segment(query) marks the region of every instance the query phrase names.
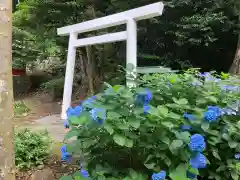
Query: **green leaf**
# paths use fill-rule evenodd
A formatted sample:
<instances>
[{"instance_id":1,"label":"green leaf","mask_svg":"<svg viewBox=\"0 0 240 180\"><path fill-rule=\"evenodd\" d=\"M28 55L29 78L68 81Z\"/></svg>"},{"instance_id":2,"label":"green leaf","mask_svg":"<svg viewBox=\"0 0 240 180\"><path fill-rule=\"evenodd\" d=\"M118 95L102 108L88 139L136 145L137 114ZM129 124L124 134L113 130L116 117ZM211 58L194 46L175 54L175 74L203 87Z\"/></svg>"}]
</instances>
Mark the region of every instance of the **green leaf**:
<instances>
[{"instance_id":1,"label":"green leaf","mask_svg":"<svg viewBox=\"0 0 240 180\"><path fill-rule=\"evenodd\" d=\"M158 113L163 116L166 117L168 114L168 108L165 106L158 106L157 109L158 109Z\"/></svg>"},{"instance_id":2,"label":"green leaf","mask_svg":"<svg viewBox=\"0 0 240 180\"><path fill-rule=\"evenodd\" d=\"M212 102L217 103L218 101L218 99L216 97L212 96L207 96L209 97L205 97Z\"/></svg>"},{"instance_id":3,"label":"green leaf","mask_svg":"<svg viewBox=\"0 0 240 180\"><path fill-rule=\"evenodd\" d=\"M222 138L228 141L229 139L229 135L227 133L223 133L222 136Z\"/></svg>"},{"instance_id":4,"label":"green leaf","mask_svg":"<svg viewBox=\"0 0 240 180\"><path fill-rule=\"evenodd\" d=\"M215 148L213 151L212 149L213 156L221 161L220 155L219 154L217 150Z\"/></svg>"},{"instance_id":5,"label":"green leaf","mask_svg":"<svg viewBox=\"0 0 240 180\"><path fill-rule=\"evenodd\" d=\"M154 163L150 163L148 164L144 164L147 169L154 169L154 168L156 164Z\"/></svg>"},{"instance_id":6,"label":"green leaf","mask_svg":"<svg viewBox=\"0 0 240 180\"><path fill-rule=\"evenodd\" d=\"M179 102L176 102L180 105L187 105L188 104L188 100L184 98L181 99L177 101Z\"/></svg>"},{"instance_id":7,"label":"green leaf","mask_svg":"<svg viewBox=\"0 0 240 180\"><path fill-rule=\"evenodd\" d=\"M113 139L118 145L123 146L125 145L126 139L124 136L117 134L116 133L113 137Z\"/></svg>"},{"instance_id":8,"label":"green leaf","mask_svg":"<svg viewBox=\"0 0 240 180\"><path fill-rule=\"evenodd\" d=\"M173 180L188 180L187 176L186 178L186 173L188 169L188 166L185 164L180 164L175 170L170 173L169 177Z\"/></svg>"},{"instance_id":9,"label":"green leaf","mask_svg":"<svg viewBox=\"0 0 240 180\"><path fill-rule=\"evenodd\" d=\"M229 141L228 144L231 149L233 149L237 147L238 143L233 141Z\"/></svg>"},{"instance_id":10,"label":"green leaf","mask_svg":"<svg viewBox=\"0 0 240 180\"><path fill-rule=\"evenodd\" d=\"M127 124L124 122L116 124L116 127L122 130L129 130L129 128L128 124Z\"/></svg>"},{"instance_id":11,"label":"green leaf","mask_svg":"<svg viewBox=\"0 0 240 180\"><path fill-rule=\"evenodd\" d=\"M107 118L112 119L118 119L122 116L121 115L115 112L111 111L110 111L108 112L107 113Z\"/></svg>"},{"instance_id":12,"label":"green leaf","mask_svg":"<svg viewBox=\"0 0 240 180\"><path fill-rule=\"evenodd\" d=\"M64 176L59 179L61 180L73 180L72 176Z\"/></svg>"},{"instance_id":13,"label":"green leaf","mask_svg":"<svg viewBox=\"0 0 240 180\"><path fill-rule=\"evenodd\" d=\"M162 136L160 140L164 143L168 145L170 144L170 139L168 137L164 136L163 137Z\"/></svg>"},{"instance_id":14,"label":"green leaf","mask_svg":"<svg viewBox=\"0 0 240 180\"><path fill-rule=\"evenodd\" d=\"M133 147L133 140L129 139L126 138L125 141L125 146L131 148Z\"/></svg>"},{"instance_id":15,"label":"green leaf","mask_svg":"<svg viewBox=\"0 0 240 180\"><path fill-rule=\"evenodd\" d=\"M172 160L167 157L164 158L164 163L169 167L170 166L172 162L170 161Z\"/></svg>"},{"instance_id":16,"label":"green leaf","mask_svg":"<svg viewBox=\"0 0 240 180\"><path fill-rule=\"evenodd\" d=\"M170 129L172 129L174 126L175 125L171 122L164 121L166 122L162 122L162 125Z\"/></svg>"},{"instance_id":17,"label":"green leaf","mask_svg":"<svg viewBox=\"0 0 240 180\"><path fill-rule=\"evenodd\" d=\"M79 117L75 116L71 116L69 119L69 121L73 124L77 125L81 125L87 122L88 120L87 116L85 115L83 115Z\"/></svg>"},{"instance_id":18,"label":"green leaf","mask_svg":"<svg viewBox=\"0 0 240 180\"><path fill-rule=\"evenodd\" d=\"M129 173L131 177L131 178L135 180L136 179L137 180L138 176L138 173L132 169L131 170L130 168Z\"/></svg>"},{"instance_id":19,"label":"green leaf","mask_svg":"<svg viewBox=\"0 0 240 180\"><path fill-rule=\"evenodd\" d=\"M115 92L119 92L117 91L123 86L119 85L115 85L114 87L113 85L113 89Z\"/></svg>"},{"instance_id":20,"label":"green leaf","mask_svg":"<svg viewBox=\"0 0 240 180\"><path fill-rule=\"evenodd\" d=\"M182 116L178 114L171 112L168 114L168 118L169 117L172 119L177 120L182 118Z\"/></svg>"},{"instance_id":21,"label":"green leaf","mask_svg":"<svg viewBox=\"0 0 240 180\"><path fill-rule=\"evenodd\" d=\"M209 129L210 125L208 122L204 122L201 124L201 128L205 131L207 131Z\"/></svg>"},{"instance_id":22,"label":"green leaf","mask_svg":"<svg viewBox=\"0 0 240 180\"><path fill-rule=\"evenodd\" d=\"M170 146L170 148L174 150L174 149L178 149L179 148L183 145L183 141L181 140L173 140Z\"/></svg>"},{"instance_id":23,"label":"green leaf","mask_svg":"<svg viewBox=\"0 0 240 180\"><path fill-rule=\"evenodd\" d=\"M75 137L79 135L79 130L75 129L72 129L65 135L64 140L71 139L69 138Z\"/></svg>"},{"instance_id":24,"label":"green leaf","mask_svg":"<svg viewBox=\"0 0 240 180\"><path fill-rule=\"evenodd\" d=\"M111 125L105 123L104 125L104 129L111 135L113 134L114 130Z\"/></svg>"},{"instance_id":25,"label":"green leaf","mask_svg":"<svg viewBox=\"0 0 240 180\"><path fill-rule=\"evenodd\" d=\"M229 172L231 173L231 178L232 176L233 180L238 180L239 178L239 174L237 172L233 171Z\"/></svg>"},{"instance_id":26,"label":"green leaf","mask_svg":"<svg viewBox=\"0 0 240 180\"><path fill-rule=\"evenodd\" d=\"M188 132L181 132L178 134L178 138L184 142L185 143L189 143L191 134Z\"/></svg>"},{"instance_id":27,"label":"green leaf","mask_svg":"<svg viewBox=\"0 0 240 180\"><path fill-rule=\"evenodd\" d=\"M129 120L127 123L131 126L137 129L140 127L140 121L136 119L132 120Z\"/></svg>"}]
</instances>

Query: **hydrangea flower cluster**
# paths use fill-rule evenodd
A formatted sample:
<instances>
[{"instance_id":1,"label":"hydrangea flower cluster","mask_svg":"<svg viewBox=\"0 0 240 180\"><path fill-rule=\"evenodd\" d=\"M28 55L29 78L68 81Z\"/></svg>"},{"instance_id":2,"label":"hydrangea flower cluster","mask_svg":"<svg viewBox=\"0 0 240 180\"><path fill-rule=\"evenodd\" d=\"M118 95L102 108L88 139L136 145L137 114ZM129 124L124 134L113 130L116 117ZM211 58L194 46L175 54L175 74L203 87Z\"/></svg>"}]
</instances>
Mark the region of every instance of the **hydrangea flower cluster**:
<instances>
[{"instance_id":1,"label":"hydrangea flower cluster","mask_svg":"<svg viewBox=\"0 0 240 180\"><path fill-rule=\"evenodd\" d=\"M80 175L81 173L82 177L87 178L89 177L89 174L87 170L83 168L80 169Z\"/></svg>"},{"instance_id":2,"label":"hydrangea flower cluster","mask_svg":"<svg viewBox=\"0 0 240 180\"><path fill-rule=\"evenodd\" d=\"M67 119L68 119L70 118L68 117L75 116L80 116L81 112L82 114L83 108L81 106L77 106L73 108L72 107L68 108L67 113L66 111L67 115ZM64 127L67 129L69 129L69 121L67 120L64 122Z\"/></svg>"},{"instance_id":3,"label":"hydrangea flower cluster","mask_svg":"<svg viewBox=\"0 0 240 180\"><path fill-rule=\"evenodd\" d=\"M164 171L162 171L158 173L153 173L152 176L152 180L165 180L166 176L166 172Z\"/></svg>"},{"instance_id":4,"label":"hydrangea flower cluster","mask_svg":"<svg viewBox=\"0 0 240 180\"><path fill-rule=\"evenodd\" d=\"M150 90L149 89L145 89L145 91L141 93L137 94L136 99L136 103L141 106L143 106L144 112L144 114L147 114L150 108L149 104L152 98L152 94Z\"/></svg>"},{"instance_id":5,"label":"hydrangea flower cluster","mask_svg":"<svg viewBox=\"0 0 240 180\"><path fill-rule=\"evenodd\" d=\"M192 152L192 156L189 163L190 163L191 167L195 169L201 169L206 167L207 163L206 157L201 153L206 149L206 144L203 136L199 134L195 134L190 137L190 141L188 146L190 151Z\"/></svg>"},{"instance_id":6,"label":"hydrangea flower cluster","mask_svg":"<svg viewBox=\"0 0 240 180\"><path fill-rule=\"evenodd\" d=\"M65 145L64 144L61 148L61 157L62 161L70 162L72 159L72 158L71 154L67 152L67 146Z\"/></svg>"},{"instance_id":7,"label":"hydrangea flower cluster","mask_svg":"<svg viewBox=\"0 0 240 180\"><path fill-rule=\"evenodd\" d=\"M240 160L240 153L236 153L238 154L235 154L235 159Z\"/></svg>"},{"instance_id":8,"label":"hydrangea flower cluster","mask_svg":"<svg viewBox=\"0 0 240 180\"><path fill-rule=\"evenodd\" d=\"M208 110L204 113L204 117L205 121L210 122L208 123L216 122L222 114L222 110L220 108L216 106L208 106Z\"/></svg>"}]
</instances>

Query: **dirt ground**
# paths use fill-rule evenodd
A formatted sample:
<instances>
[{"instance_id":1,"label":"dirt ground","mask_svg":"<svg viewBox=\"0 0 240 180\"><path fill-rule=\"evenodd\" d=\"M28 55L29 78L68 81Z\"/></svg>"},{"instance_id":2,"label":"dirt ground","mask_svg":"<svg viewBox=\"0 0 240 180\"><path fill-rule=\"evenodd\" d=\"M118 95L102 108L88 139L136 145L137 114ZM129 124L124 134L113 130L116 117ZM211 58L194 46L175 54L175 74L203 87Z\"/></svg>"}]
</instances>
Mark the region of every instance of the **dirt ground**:
<instances>
[{"instance_id":1,"label":"dirt ground","mask_svg":"<svg viewBox=\"0 0 240 180\"><path fill-rule=\"evenodd\" d=\"M59 180L62 176L74 173L74 172L78 171L79 168L78 165L68 164L64 163L60 161L58 156L54 155L53 156L49 157L44 166L31 170L19 172L17 172L16 176L16 180Z\"/></svg>"},{"instance_id":2,"label":"dirt ground","mask_svg":"<svg viewBox=\"0 0 240 180\"><path fill-rule=\"evenodd\" d=\"M13 100L18 101L23 101L25 104L30 110L29 112L20 117L15 117L15 121L16 123L20 123L26 121L32 121L38 119L42 117L47 116L54 114L59 114L61 111L61 102L58 101L58 102L52 100L51 96L49 94L42 92L35 92L30 94L18 97L17 97Z\"/></svg>"}]
</instances>

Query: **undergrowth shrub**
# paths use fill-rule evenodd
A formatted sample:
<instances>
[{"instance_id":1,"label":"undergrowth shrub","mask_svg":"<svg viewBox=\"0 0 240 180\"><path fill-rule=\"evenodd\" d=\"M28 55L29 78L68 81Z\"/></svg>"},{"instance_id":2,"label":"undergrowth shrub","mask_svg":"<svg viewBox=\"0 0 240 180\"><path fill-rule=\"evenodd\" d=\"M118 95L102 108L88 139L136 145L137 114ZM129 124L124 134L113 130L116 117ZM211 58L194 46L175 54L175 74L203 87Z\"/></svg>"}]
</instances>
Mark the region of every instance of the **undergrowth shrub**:
<instances>
[{"instance_id":1,"label":"undergrowth shrub","mask_svg":"<svg viewBox=\"0 0 240 180\"><path fill-rule=\"evenodd\" d=\"M18 101L14 103L14 115L16 116L20 116L24 114L29 112L30 110L26 105L24 102L25 101Z\"/></svg>"},{"instance_id":2,"label":"undergrowth shrub","mask_svg":"<svg viewBox=\"0 0 240 180\"><path fill-rule=\"evenodd\" d=\"M17 168L20 169L29 169L43 164L45 159L48 158L48 154L49 156L51 142L47 132L42 132L36 133L38 132L33 132L27 129L25 129L25 130L17 132L15 132L14 138L15 158L15 163Z\"/></svg>"},{"instance_id":3,"label":"undergrowth shrub","mask_svg":"<svg viewBox=\"0 0 240 180\"><path fill-rule=\"evenodd\" d=\"M149 176L154 180L161 180L165 179L180 180L196 179L237 180L240 174L240 120L238 103L240 99L240 81L236 78L223 73L219 76L212 73L199 74L197 70L190 70L181 74L163 74L145 75L138 80L138 87L130 89L124 86L110 86L103 92L85 100L82 104L74 108L68 108L68 120L64 126L71 129L65 138L77 137L77 140L62 147L62 159L69 162L74 155L80 159L80 171L71 176L62 177L62 179L85 179L108 180L112 179L147 180Z\"/></svg>"}]
</instances>

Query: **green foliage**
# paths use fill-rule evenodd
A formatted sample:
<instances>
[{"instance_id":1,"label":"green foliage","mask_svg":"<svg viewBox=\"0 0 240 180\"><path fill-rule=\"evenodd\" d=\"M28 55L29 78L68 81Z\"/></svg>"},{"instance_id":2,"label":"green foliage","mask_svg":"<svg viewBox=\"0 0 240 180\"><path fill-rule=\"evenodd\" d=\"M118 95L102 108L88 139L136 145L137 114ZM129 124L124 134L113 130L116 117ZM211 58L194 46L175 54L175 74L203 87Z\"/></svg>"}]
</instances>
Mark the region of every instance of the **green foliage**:
<instances>
[{"instance_id":1,"label":"green foliage","mask_svg":"<svg viewBox=\"0 0 240 180\"><path fill-rule=\"evenodd\" d=\"M185 0L168 0L164 1L165 5L163 16L146 21L142 21L138 24L139 30L138 34L139 66L162 65L176 69L195 66L203 68L207 70L215 69L228 71L229 65L232 61L236 48L236 36L239 31L237 16L239 11L237 0L226 1L224 0L213 0L205 1L197 0L193 1ZM64 63L66 59L67 43L67 38L57 36L56 29L60 27L81 22L103 16L127 10L156 2L155 0L109 0L87 1L79 0L75 1L71 0L61 0L57 1L51 0L25 0L18 5L17 10L13 16L13 64L17 67L24 67L28 61L34 61L37 59L44 59L50 56L59 56ZM94 72L98 70L103 77L101 79L114 82L116 77L124 77L116 71L116 65L124 65L125 51L125 44L118 43L111 45L101 45L95 46L93 54L96 56L96 63ZM106 29L103 33L123 30L123 27L119 27ZM101 32L92 32L87 35L82 35L82 37L99 34ZM60 71L62 76L64 76L64 71Z\"/></svg>"},{"instance_id":2,"label":"green foliage","mask_svg":"<svg viewBox=\"0 0 240 180\"><path fill-rule=\"evenodd\" d=\"M96 95L96 100L91 103L87 100L81 105L84 109L80 116L72 116L68 119L72 130L66 135L66 139L77 136L77 141L68 145L68 152L72 153L77 156L84 156L86 166L93 176L97 172L96 168L101 166L102 170L97 176L111 177L126 176L128 175L127 169L132 169L145 175L149 175L153 172L158 172L165 169L172 180L187 179L186 175L186 171L191 170L189 163L188 163L192 153L188 150L188 145L190 136L196 133L203 135L207 144L207 148L204 154L208 160L207 168L199 171L199 176L205 178L209 178L225 180L230 179L235 179L239 172L237 168L238 162L234 157L235 153L239 152L240 148L239 144L240 138L239 132L240 128L239 116L231 115L223 115L216 122L210 123L205 121L203 116L209 106L217 106L221 108L227 107L236 100L240 98L239 91L234 92L224 91L221 89L223 85L231 85L239 86L239 80L234 77L223 74L219 76L217 74L209 79L203 80L198 74L197 70L190 70L180 74L164 74L144 75L138 82L139 88L129 89L123 86L109 86L107 90L102 93ZM136 103L137 94L144 92L144 88L148 88L152 92L153 96L149 106L150 108L147 114L144 113L144 108ZM104 123L100 125L94 121L92 116L89 110L95 108L104 108L107 112L107 117ZM191 121L184 118L183 113L193 114L195 119ZM181 129L181 125L190 125L193 129L186 131ZM222 78L221 82L216 82L216 77ZM98 118L103 118L99 113Z\"/></svg>"},{"instance_id":3,"label":"green foliage","mask_svg":"<svg viewBox=\"0 0 240 180\"><path fill-rule=\"evenodd\" d=\"M25 113L29 112L30 110L25 104L23 101L16 101L18 102L14 102L14 115L16 116L20 116L24 114Z\"/></svg>"},{"instance_id":4,"label":"green foliage","mask_svg":"<svg viewBox=\"0 0 240 180\"><path fill-rule=\"evenodd\" d=\"M33 132L29 130L25 129L25 130L18 132L15 133L14 137L15 157L15 163L17 168L20 169L29 169L43 164L44 160L48 157L50 150L50 146L51 142L46 132L40 133Z\"/></svg>"}]
</instances>

